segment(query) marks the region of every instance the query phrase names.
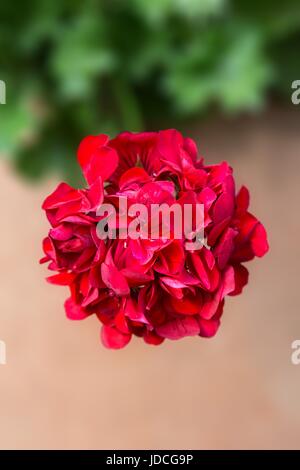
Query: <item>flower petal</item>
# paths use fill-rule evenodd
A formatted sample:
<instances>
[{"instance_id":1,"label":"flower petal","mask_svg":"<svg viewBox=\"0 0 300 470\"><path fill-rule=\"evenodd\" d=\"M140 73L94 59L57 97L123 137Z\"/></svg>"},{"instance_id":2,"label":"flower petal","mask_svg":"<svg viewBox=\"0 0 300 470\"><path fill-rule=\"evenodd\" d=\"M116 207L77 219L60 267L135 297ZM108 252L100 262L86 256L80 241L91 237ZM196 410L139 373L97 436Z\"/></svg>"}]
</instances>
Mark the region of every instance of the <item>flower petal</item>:
<instances>
[{"instance_id":1,"label":"flower petal","mask_svg":"<svg viewBox=\"0 0 300 470\"><path fill-rule=\"evenodd\" d=\"M157 332L159 336L170 339L174 340L182 338L186 336L191 336L198 335L200 331L200 327L198 321L192 316L187 316L182 318L177 318L166 323L156 328L156 332Z\"/></svg>"},{"instance_id":2,"label":"flower petal","mask_svg":"<svg viewBox=\"0 0 300 470\"><path fill-rule=\"evenodd\" d=\"M101 331L101 339L103 344L106 348L113 349L120 349L124 347L128 344L131 339L131 334L125 334L121 332L114 327L109 326L107 325L103 325Z\"/></svg>"},{"instance_id":3,"label":"flower petal","mask_svg":"<svg viewBox=\"0 0 300 470\"><path fill-rule=\"evenodd\" d=\"M70 297L70 298L66 300L64 304L67 318L71 319L72 320L81 320L86 318L90 315L81 307L82 306L75 303L72 297Z\"/></svg>"},{"instance_id":4,"label":"flower petal","mask_svg":"<svg viewBox=\"0 0 300 470\"><path fill-rule=\"evenodd\" d=\"M109 136L102 134L96 136L92 135L86 136L80 143L77 151L77 155L79 163L82 168L86 167L89 163L91 157L97 149L101 148L108 143Z\"/></svg>"}]
</instances>

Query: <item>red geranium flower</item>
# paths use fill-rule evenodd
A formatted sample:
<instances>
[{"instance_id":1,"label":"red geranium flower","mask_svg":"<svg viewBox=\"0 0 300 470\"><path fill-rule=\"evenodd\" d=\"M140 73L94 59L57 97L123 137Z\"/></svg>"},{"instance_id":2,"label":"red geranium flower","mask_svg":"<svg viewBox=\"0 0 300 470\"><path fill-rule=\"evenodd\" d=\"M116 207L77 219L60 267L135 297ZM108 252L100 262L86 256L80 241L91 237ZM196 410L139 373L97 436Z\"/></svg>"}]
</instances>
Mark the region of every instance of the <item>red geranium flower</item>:
<instances>
[{"instance_id":1,"label":"red geranium flower","mask_svg":"<svg viewBox=\"0 0 300 470\"><path fill-rule=\"evenodd\" d=\"M75 189L64 183L59 184L53 193L44 200L43 206L52 228L43 243L45 256L40 262L49 262L49 269L57 273L47 279L54 284L69 286L71 295L64 305L69 319L79 320L95 313L102 324L101 335L103 344L110 348L121 348L127 344L133 335L143 338L146 343L157 345L167 339L179 339L186 336L196 335L206 337L212 337L219 327L226 295L238 295L248 281L248 272L242 263L264 255L268 249L266 233L262 224L248 211L249 191L243 186L236 195L232 170L226 162L207 166L199 156L195 143L175 130L167 130L156 133L144 133L136 134L125 132L110 140L106 135L88 136L81 143L78 150L78 159L87 182L87 188ZM125 197L129 208L136 204L143 204L150 215L150 205L157 204L202 204L204 208L203 227L206 243L193 250L187 250L184 238L180 239L174 237L172 224L169 238L154 239L150 237L126 238L119 236L122 226L119 203L120 199ZM98 236L97 225L101 218L97 209L104 203L111 203L115 208L118 216L115 222L115 238L103 240Z\"/></svg>"}]
</instances>

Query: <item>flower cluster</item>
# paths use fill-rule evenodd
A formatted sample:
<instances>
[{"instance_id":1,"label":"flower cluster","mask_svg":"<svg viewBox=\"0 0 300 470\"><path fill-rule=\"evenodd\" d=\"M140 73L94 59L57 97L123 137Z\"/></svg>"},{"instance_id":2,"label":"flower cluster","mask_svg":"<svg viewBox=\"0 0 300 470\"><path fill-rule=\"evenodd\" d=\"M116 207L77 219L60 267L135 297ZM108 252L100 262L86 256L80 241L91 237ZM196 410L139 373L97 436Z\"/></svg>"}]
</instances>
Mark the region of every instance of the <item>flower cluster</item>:
<instances>
[{"instance_id":1,"label":"flower cluster","mask_svg":"<svg viewBox=\"0 0 300 470\"><path fill-rule=\"evenodd\" d=\"M65 303L67 317L74 320L83 319L95 313L102 325L101 336L103 344L110 348L122 348L128 343L133 335L143 338L146 343L157 345L167 339L177 339L193 335L212 337L218 329L226 295L238 295L248 281L248 272L242 263L264 255L268 249L266 233L262 224L248 211L249 191L244 187L236 194L232 170L226 162L216 165L205 165L203 159L199 158L195 143L174 130L136 134L125 132L110 140L106 135L88 136L81 143L78 150L78 159L88 186L83 189L75 189L62 182L42 204L52 228L43 243L45 256L40 262L49 262L49 269L58 272L47 279L50 283L69 286L70 296ZM204 208L204 225L205 243L193 251L186 249L185 240L175 238L171 235L169 239L129 238L101 239L97 233L97 224L100 219L97 209L104 203L114 204L118 210L119 197L126 197L129 205L137 203L150 204L157 203L202 204Z\"/></svg>"}]
</instances>

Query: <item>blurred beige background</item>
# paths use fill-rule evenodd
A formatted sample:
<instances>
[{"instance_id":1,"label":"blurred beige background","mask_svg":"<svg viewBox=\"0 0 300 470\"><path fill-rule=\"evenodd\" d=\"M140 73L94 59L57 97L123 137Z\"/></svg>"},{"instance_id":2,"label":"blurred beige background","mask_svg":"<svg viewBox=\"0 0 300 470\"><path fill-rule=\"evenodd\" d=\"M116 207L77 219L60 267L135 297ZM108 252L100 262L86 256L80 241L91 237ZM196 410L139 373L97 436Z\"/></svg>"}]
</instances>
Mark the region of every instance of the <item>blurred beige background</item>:
<instances>
[{"instance_id":1,"label":"blurred beige background","mask_svg":"<svg viewBox=\"0 0 300 470\"><path fill-rule=\"evenodd\" d=\"M1 220L1 260L0 281L1 297L0 338L7 344L7 365L0 365L0 449L39 449L164 448L173 449L300 448L300 367L291 364L291 341L300 338L299 261L300 250L299 236L300 108L290 106L289 110L271 109L260 116L200 123L187 133L193 134L207 162L217 162L226 159L233 165L237 182L249 186L252 195L251 209L265 224L269 234L270 252L264 259L249 263L250 283L241 296L228 299L219 334L212 340L192 338L174 342L165 342L161 347L151 347L135 339L122 351L108 351L99 343L99 323L93 316L84 322L70 322L64 317L63 303L68 290L45 283L46 269L37 264L41 253L41 240L49 227L40 208L44 196L53 189L56 181L45 181L34 187L17 178L8 165L1 162L0 170Z\"/></svg>"}]
</instances>

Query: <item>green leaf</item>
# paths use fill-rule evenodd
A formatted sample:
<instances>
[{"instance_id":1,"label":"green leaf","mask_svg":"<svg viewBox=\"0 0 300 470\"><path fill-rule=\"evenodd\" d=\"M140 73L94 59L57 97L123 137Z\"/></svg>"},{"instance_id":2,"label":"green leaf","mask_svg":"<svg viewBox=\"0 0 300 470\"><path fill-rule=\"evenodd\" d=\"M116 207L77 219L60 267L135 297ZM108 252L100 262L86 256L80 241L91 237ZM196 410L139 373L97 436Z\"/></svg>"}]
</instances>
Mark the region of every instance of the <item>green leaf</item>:
<instances>
[{"instance_id":1,"label":"green leaf","mask_svg":"<svg viewBox=\"0 0 300 470\"><path fill-rule=\"evenodd\" d=\"M27 145L38 137L38 129L35 116L31 112L25 99L20 98L11 102L10 97L5 105L0 105L0 154L12 157L21 147Z\"/></svg>"},{"instance_id":2,"label":"green leaf","mask_svg":"<svg viewBox=\"0 0 300 470\"><path fill-rule=\"evenodd\" d=\"M57 46L54 51L51 62L54 77L58 80L59 90L62 97L69 99L91 96L97 80L105 73L112 71L115 65L115 58L113 52L106 46L101 38L101 23L91 14L86 14L75 19L74 23L63 28L57 38Z\"/></svg>"}]
</instances>

